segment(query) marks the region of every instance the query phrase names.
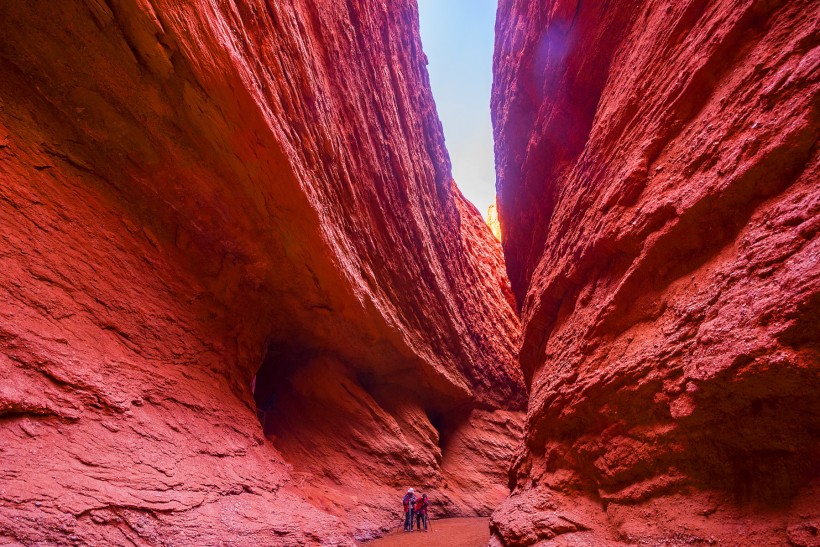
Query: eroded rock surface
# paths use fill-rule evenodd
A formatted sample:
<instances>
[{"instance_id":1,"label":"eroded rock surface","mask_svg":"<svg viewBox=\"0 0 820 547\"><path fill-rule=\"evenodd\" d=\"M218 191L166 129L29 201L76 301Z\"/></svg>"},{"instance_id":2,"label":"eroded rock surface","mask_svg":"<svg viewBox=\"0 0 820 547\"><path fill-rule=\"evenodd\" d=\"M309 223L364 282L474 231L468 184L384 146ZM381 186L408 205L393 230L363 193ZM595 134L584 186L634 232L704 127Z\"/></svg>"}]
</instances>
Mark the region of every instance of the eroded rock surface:
<instances>
[{"instance_id":1,"label":"eroded rock surface","mask_svg":"<svg viewBox=\"0 0 820 547\"><path fill-rule=\"evenodd\" d=\"M430 491L444 513L469 515L488 511L504 492L479 497L480 485L497 484L520 432L525 388L514 360L518 326L497 245L476 212L452 189L450 168L429 88L413 2L262 1L75 0L0 3L0 352L0 540L36 544L347 544L395 525L399 497L410 484ZM261 408L267 438L255 416ZM450 466L465 457L472 466Z\"/></svg>"},{"instance_id":2,"label":"eroded rock surface","mask_svg":"<svg viewBox=\"0 0 820 547\"><path fill-rule=\"evenodd\" d=\"M515 492L493 516L494 541L508 545L636 543L640 544L819 545L820 510L817 463L820 459L820 394L818 346L820 318L820 197L817 150L820 61L816 1L663 1L607 2L502 0L498 14L493 109L505 254L514 292L522 309L522 367L531 391L524 449L518 454L510 479Z\"/></svg>"}]
</instances>

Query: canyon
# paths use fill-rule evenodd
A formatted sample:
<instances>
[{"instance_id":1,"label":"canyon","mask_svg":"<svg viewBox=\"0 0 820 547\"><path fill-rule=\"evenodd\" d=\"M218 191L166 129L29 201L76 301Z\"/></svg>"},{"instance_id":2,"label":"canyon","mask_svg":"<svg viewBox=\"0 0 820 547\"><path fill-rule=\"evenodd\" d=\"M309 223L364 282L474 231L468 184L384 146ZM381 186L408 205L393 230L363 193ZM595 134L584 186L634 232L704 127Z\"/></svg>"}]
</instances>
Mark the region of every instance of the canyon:
<instances>
[{"instance_id":1,"label":"canyon","mask_svg":"<svg viewBox=\"0 0 820 547\"><path fill-rule=\"evenodd\" d=\"M490 516L491 545L820 545L820 193L817 150L820 79L820 13L812 0L629 0L622 2L500 0L498 9L492 106L499 194L491 230L456 187L427 75L415 0L191 0L73 0L45 3L22 0L0 3L0 487L0 543L33 545L354 545L400 527L401 497L409 486L431 495L433 517Z\"/></svg>"}]
</instances>

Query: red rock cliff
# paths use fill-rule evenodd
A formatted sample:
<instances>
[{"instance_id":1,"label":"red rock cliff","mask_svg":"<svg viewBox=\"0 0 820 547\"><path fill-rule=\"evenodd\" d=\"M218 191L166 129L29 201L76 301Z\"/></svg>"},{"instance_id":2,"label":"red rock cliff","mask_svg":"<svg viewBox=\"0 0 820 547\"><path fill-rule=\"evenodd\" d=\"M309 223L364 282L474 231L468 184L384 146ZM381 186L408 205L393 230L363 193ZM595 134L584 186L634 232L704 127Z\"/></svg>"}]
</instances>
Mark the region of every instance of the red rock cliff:
<instances>
[{"instance_id":1,"label":"red rock cliff","mask_svg":"<svg viewBox=\"0 0 820 547\"><path fill-rule=\"evenodd\" d=\"M816 1L644 1L609 2L502 0L498 11L493 108L504 249L514 292L523 310L521 364L531 391L524 446L510 474L514 493L493 516L494 542L525 546L554 538L557 544L634 544L819 545L820 393L818 347L820 316L820 194L817 151L820 60Z\"/></svg>"},{"instance_id":2,"label":"red rock cliff","mask_svg":"<svg viewBox=\"0 0 820 547\"><path fill-rule=\"evenodd\" d=\"M62 2L3 2L0 6L0 365L4 380L0 392L0 539L28 544L261 544L348 543L394 524L398 499L409 484L432 491L439 513L487 513L507 493L502 478L520 428L518 414L526 399L514 356L518 325L500 260L482 220L451 188L450 166L430 92L414 2L263 1L77 0Z\"/></svg>"}]
</instances>

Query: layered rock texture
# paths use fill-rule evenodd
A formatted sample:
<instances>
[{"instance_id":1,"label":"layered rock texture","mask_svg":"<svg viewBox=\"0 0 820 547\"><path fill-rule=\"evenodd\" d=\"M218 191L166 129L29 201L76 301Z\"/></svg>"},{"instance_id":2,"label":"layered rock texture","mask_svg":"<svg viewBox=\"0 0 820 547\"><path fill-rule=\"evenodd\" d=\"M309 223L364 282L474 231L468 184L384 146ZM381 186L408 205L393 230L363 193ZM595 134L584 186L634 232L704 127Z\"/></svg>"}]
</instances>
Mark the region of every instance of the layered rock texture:
<instances>
[{"instance_id":1,"label":"layered rock texture","mask_svg":"<svg viewBox=\"0 0 820 547\"><path fill-rule=\"evenodd\" d=\"M401 494L408 485L431 492L437 514L487 514L507 493L504 477L520 432L525 389L515 359L518 325L498 245L476 211L454 189L439 123L428 84L414 1L267 1L75 0L0 2L0 462L0 542L31 544L273 545L346 544L396 525Z\"/></svg>"},{"instance_id":2,"label":"layered rock texture","mask_svg":"<svg viewBox=\"0 0 820 547\"><path fill-rule=\"evenodd\" d=\"M531 393L523 447L511 471L513 494L495 514L491 524L496 544L604 545L617 544L819 545L820 397L818 342L820 338L820 193L817 149L820 58L816 1L713 0L604 2L501 0L498 14L493 105L503 241L512 286L522 310L521 364Z\"/></svg>"}]
</instances>

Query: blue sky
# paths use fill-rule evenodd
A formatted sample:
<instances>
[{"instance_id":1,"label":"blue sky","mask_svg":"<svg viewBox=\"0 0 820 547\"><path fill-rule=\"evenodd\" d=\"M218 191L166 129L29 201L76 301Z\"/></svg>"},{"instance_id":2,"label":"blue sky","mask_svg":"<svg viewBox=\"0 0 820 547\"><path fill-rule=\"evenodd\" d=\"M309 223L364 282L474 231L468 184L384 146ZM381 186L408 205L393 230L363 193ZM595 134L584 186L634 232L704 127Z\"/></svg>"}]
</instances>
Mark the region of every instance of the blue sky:
<instances>
[{"instance_id":1,"label":"blue sky","mask_svg":"<svg viewBox=\"0 0 820 547\"><path fill-rule=\"evenodd\" d=\"M433 93L443 128L456 182L463 193L486 216L487 208L495 200L495 179L492 132L489 107L492 79L492 59L494 40L494 28L497 0L418 0L422 43L429 62L428 69Z\"/></svg>"}]
</instances>

